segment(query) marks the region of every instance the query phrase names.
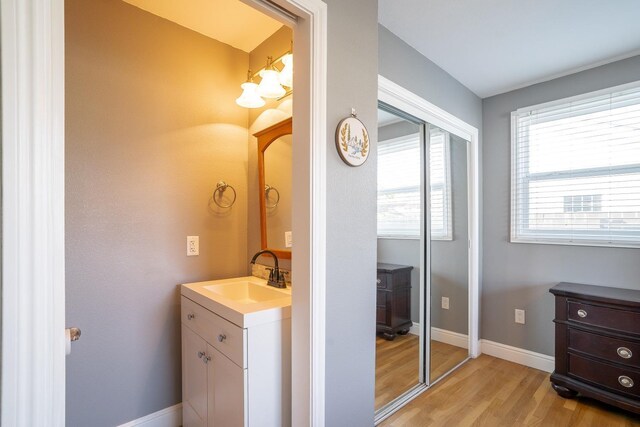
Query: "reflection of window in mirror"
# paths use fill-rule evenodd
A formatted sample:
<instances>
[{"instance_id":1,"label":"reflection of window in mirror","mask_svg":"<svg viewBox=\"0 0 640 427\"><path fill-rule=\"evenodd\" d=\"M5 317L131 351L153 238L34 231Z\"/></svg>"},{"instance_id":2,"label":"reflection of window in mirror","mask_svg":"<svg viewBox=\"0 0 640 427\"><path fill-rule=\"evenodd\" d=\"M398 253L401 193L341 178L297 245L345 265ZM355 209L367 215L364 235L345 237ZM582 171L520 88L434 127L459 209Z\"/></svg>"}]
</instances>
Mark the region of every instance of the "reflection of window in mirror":
<instances>
[{"instance_id":1,"label":"reflection of window in mirror","mask_svg":"<svg viewBox=\"0 0 640 427\"><path fill-rule=\"evenodd\" d=\"M420 238L420 154L421 134L415 133L410 135L379 142L378 153L378 196L377 201L378 237ZM452 226L450 152L450 134L435 127L429 129L430 139L431 232L431 238L435 240L452 240L453 236Z\"/></svg>"},{"instance_id":2,"label":"reflection of window in mirror","mask_svg":"<svg viewBox=\"0 0 640 427\"><path fill-rule=\"evenodd\" d=\"M451 197L451 177L450 134L436 127L430 126L429 132L430 144L430 161L431 229L431 236L432 240L453 240Z\"/></svg>"}]
</instances>

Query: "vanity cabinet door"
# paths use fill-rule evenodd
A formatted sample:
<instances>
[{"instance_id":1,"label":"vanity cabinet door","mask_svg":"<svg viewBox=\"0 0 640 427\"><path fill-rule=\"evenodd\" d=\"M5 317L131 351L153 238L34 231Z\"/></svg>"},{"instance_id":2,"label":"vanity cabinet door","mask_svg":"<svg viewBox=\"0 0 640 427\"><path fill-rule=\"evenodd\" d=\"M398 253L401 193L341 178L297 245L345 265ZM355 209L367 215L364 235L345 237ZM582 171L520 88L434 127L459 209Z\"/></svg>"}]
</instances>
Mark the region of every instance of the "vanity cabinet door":
<instances>
[{"instance_id":1,"label":"vanity cabinet door","mask_svg":"<svg viewBox=\"0 0 640 427\"><path fill-rule=\"evenodd\" d=\"M208 427L242 427L248 425L247 412L247 370L241 368L209 344L207 351L211 358L208 364L209 395L208 404Z\"/></svg>"},{"instance_id":2,"label":"vanity cabinet door","mask_svg":"<svg viewBox=\"0 0 640 427\"><path fill-rule=\"evenodd\" d=\"M183 423L185 427L206 427L207 413L207 381L208 365L203 358L208 351L207 344L204 339L199 336L182 323L182 367L183 371L182 380L183 408Z\"/></svg>"}]
</instances>

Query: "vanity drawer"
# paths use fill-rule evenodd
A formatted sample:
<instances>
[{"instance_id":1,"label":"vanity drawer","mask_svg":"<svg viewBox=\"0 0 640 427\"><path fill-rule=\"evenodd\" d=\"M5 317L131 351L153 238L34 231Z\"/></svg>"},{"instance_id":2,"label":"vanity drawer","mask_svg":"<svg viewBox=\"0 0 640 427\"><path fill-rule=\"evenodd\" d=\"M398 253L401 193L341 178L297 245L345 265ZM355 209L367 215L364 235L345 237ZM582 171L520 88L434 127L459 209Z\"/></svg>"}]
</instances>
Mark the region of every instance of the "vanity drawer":
<instances>
[{"instance_id":1,"label":"vanity drawer","mask_svg":"<svg viewBox=\"0 0 640 427\"><path fill-rule=\"evenodd\" d=\"M568 365L568 374L573 377L606 387L619 393L624 393L636 397L640 397L640 372L627 368L594 361L574 354L569 354Z\"/></svg>"},{"instance_id":2,"label":"vanity drawer","mask_svg":"<svg viewBox=\"0 0 640 427\"><path fill-rule=\"evenodd\" d=\"M581 352L613 362L630 366L640 368L640 343L604 336L574 329L569 329L569 349Z\"/></svg>"},{"instance_id":3,"label":"vanity drawer","mask_svg":"<svg viewBox=\"0 0 640 427\"><path fill-rule=\"evenodd\" d=\"M567 308L568 310L568 319L574 322L592 325L629 333L640 334L640 313L584 303L569 300Z\"/></svg>"},{"instance_id":4,"label":"vanity drawer","mask_svg":"<svg viewBox=\"0 0 640 427\"><path fill-rule=\"evenodd\" d=\"M206 340L210 344L230 359L237 365L243 368L247 368L246 346L247 348L246 330L226 320L187 298L183 296L181 306L181 319L182 323Z\"/></svg>"}]
</instances>

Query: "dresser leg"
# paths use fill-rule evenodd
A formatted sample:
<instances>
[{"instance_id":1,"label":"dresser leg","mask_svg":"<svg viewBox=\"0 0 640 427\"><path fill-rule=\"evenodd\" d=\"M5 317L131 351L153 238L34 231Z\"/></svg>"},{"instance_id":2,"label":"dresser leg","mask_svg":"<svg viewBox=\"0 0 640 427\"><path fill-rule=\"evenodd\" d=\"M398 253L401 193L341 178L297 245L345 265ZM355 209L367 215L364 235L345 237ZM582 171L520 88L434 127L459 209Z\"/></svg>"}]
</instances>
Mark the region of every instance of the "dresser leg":
<instances>
[{"instance_id":1,"label":"dresser leg","mask_svg":"<svg viewBox=\"0 0 640 427\"><path fill-rule=\"evenodd\" d=\"M396 335L395 333L385 332L382 335L383 338L388 341L392 341L395 339Z\"/></svg>"},{"instance_id":2,"label":"dresser leg","mask_svg":"<svg viewBox=\"0 0 640 427\"><path fill-rule=\"evenodd\" d=\"M558 395L564 398L572 398L576 397L578 393L575 391L559 385L552 383L552 388L556 391Z\"/></svg>"},{"instance_id":3,"label":"dresser leg","mask_svg":"<svg viewBox=\"0 0 640 427\"><path fill-rule=\"evenodd\" d=\"M400 335L407 335L409 331L409 329L403 329L405 330L401 330L397 333Z\"/></svg>"}]
</instances>

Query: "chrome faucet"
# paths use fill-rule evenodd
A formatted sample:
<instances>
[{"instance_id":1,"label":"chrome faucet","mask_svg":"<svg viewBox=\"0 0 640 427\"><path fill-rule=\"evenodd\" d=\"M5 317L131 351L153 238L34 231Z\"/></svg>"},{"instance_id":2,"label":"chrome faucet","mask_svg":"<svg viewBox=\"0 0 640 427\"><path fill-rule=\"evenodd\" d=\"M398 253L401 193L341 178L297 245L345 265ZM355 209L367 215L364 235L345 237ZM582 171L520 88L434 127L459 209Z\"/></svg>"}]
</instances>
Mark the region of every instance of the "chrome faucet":
<instances>
[{"instance_id":1,"label":"chrome faucet","mask_svg":"<svg viewBox=\"0 0 640 427\"><path fill-rule=\"evenodd\" d=\"M267 282L268 285L278 288L286 288L286 284L284 279L284 275L280 271L278 261L276 254L269 250L261 250L254 255L250 263L254 264L259 256L266 254L268 254L272 256L274 260L274 268L270 270L269 278Z\"/></svg>"}]
</instances>

